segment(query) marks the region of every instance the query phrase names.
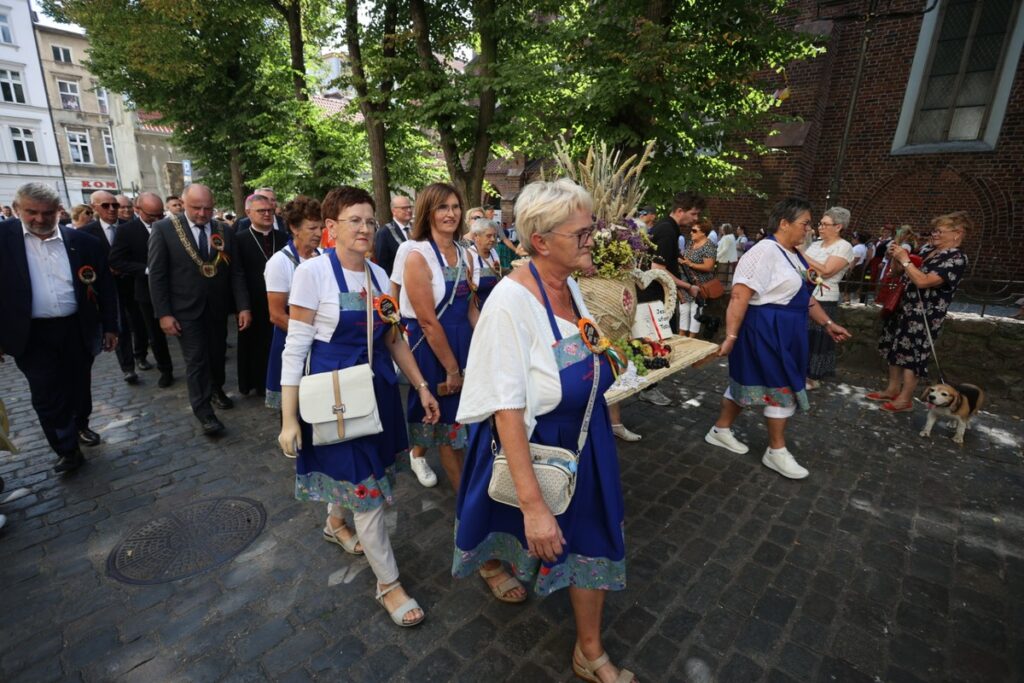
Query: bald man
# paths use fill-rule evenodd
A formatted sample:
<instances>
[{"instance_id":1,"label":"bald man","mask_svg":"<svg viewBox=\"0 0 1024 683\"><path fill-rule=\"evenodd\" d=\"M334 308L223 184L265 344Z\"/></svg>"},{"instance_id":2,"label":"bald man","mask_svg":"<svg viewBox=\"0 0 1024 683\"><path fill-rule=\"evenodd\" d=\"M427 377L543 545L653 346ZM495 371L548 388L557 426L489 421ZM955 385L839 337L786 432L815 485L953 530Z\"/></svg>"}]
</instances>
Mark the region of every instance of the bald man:
<instances>
[{"instance_id":1,"label":"bald man","mask_svg":"<svg viewBox=\"0 0 1024 683\"><path fill-rule=\"evenodd\" d=\"M116 200L119 206L117 216L118 220L118 224L122 224L131 220L133 216L133 203L131 198L123 194L116 195Z\"/></svg>"},{"instance_id":2,"label":"bald man","mask_svg":"<svg viewBox=\"0 0 1024 683\"><path fill-rule=\"evenodd\" d=\"M110 253L110 263L113 270L132 279L134 285L133 299L138 320L132 319L134 329L145 329L147 337L137 336L135 353L139 369L147 370L153 368L146 360L146 337L151 344L159 373L158 386L162 388L169 387L173 381L173 366L166 337L160 327L155 315L150 295L147 261L148 257L148 243L153 225L164 217L164 205L159 196L151 192L142 192L134 202L135 218L118 226Z\"/></svg>"},{"instance_id":3,"label":"bald man","mask_svg":"<svg viewBox=\"0 0 1024 683\"><path fill-rule=\"evenodd\" d=\"M164 334L178 337L186 365L189 398L193 412L207 435L220 434L224 429L212 406L226 409L233 407L233 401L224 393L225 375L226 326L233 294L239 332L251 325L249 298L241 265L233 258L235 234L224 224L213 220L214 198L209 188L198 183L187 187L182 197L184 212L158 221L153 225L148 247L149 286L154 311Z\"/></svg>"}]
</instances>

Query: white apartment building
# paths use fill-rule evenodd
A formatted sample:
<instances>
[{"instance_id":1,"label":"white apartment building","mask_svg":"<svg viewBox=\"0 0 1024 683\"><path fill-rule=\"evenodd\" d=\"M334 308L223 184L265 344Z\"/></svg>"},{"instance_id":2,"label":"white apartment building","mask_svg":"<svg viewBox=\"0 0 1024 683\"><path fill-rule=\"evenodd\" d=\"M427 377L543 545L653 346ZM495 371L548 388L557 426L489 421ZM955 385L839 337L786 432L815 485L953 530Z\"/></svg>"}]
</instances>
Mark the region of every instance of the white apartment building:
<instances>
[{"instance_id":1,"label":"white apartment building","mask_svg":"<svg viewBox=\"0 0 1024 683\"><path fill-rule=\"evenodd\" d=\"M28 0L0 0L0 204L9 205L18 186L31 181L43 182L55 188L67 206L69 199L63 176L35 38L32 13Z\"/></svg>"}]
</instances>

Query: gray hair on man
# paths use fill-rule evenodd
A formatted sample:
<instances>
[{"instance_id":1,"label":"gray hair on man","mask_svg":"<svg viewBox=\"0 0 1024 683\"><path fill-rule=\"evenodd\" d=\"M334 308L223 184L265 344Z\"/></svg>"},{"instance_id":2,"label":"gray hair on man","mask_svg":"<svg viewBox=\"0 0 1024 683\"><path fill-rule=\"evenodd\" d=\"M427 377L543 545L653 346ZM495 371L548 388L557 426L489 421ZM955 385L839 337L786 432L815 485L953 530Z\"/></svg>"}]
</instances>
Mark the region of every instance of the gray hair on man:
<instances>
[{"instance_id":1,"label":"gray hair on man","mask_svg":"<svg viewBox=\"0 0 1024 683\"><path fill-rule=\"evenodd\" d=\"M62 202L60 196L54 188L44 183L38 182L30 182L24 184L17 188L13 202L15 208L20 204L22 200L29 200L43 202L52 205L58 205Z\"/></svg>"},{"instance_id":2,"label":"gray hair on man","mask_svg":"<svg viewBox=\"0 0 1024 683\"><path fill-rule=\"evenodd\" d=\"M255 193L248 196L245 201L245 209L249 210L255 203L260 202L272 203L272 199L260 193Z\"/></svg>"},{"instance_id":3,"label":"gray hair on man","mask_svg":"<svg viewBox=\"0 0 1024 683\"><path fill-rule=\"evenodd\" d=\"M474 235L481 235L490 230L494 230L497 235L499 226L496 221L483 218L473 220L470 226L470 233Z\"/></svg>"},{"instance_id":4,"label":"gray hair on man","mask_svg":"<svg viewBox=\"0 0 1024 683\"><path fill-rule=\"evenodd\" d=\"M848 209L837 206L831 208L824 212L824 216L831 218L833 222L841 229L849 226L851 218L851 213Z\"/></svg>"},{"instance_id":5,"label":"gray hair on man","mask_svg":"<svg viewBox=\"0 0 1024 683\"><path fill-rule=\"evenodd\" d=\"M531 238L533 234L545 234L569 220L576 211L584 210L590 213L593 209L593 199L587 191L568 178L562 178L554 181L535 181L527 185L521 192L515 203L516 228L520 237L520 241L530 255L534 253Z\"/></svg>"}]
</instances>

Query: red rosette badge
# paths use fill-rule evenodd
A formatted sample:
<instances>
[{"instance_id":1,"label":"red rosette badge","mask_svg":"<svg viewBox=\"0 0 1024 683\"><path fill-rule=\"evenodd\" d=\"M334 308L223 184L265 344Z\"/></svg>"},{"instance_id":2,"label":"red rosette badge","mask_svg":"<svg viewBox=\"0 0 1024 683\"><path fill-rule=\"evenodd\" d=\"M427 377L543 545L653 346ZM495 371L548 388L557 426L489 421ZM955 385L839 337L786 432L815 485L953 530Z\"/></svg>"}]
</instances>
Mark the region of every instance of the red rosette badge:
<instances>
[{"instance_id":1,"label":"red rosette badge","mask_svg":"<svg viewBox=\"0 0 1024 683\"><path fill-rule=\"evenodd\" d=\"M98 277L95 269L89 265L82 265L77 272L77 276L80 282L86 286L87 298L97 306L98 302L95 290L93 286Z\"/></svg>"}]
</instances>

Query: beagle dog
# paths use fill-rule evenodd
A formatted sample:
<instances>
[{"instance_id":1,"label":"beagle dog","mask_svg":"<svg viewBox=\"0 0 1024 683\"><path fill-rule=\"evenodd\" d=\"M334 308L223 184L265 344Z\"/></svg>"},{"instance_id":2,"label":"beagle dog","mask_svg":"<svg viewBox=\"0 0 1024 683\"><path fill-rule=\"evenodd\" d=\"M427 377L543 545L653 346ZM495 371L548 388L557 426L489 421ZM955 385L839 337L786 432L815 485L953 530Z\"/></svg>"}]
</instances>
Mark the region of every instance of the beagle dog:
<instances>
[{"instance_id":1,"label":"beagle dog","mask_svg":"<svg viewBox=\"0 0 1024 683\"><path fill-rule=\"evenodd\" d=\"M970 420L978 411L984 403L986 393L979 387L972 384L961 384L954 386L946 384L937 384L926 388L921 396L928 408L926 424L920 433L921 437L930 437L932 428L937 420L943 417L952 418L956 423L956 431L952 441L962 446L964 440L964 435Z\"/></svg>"}]
</instances>

